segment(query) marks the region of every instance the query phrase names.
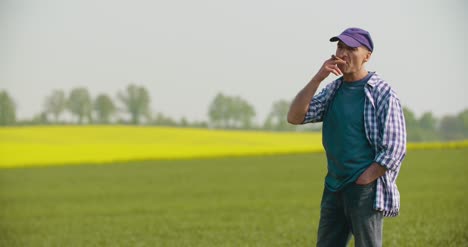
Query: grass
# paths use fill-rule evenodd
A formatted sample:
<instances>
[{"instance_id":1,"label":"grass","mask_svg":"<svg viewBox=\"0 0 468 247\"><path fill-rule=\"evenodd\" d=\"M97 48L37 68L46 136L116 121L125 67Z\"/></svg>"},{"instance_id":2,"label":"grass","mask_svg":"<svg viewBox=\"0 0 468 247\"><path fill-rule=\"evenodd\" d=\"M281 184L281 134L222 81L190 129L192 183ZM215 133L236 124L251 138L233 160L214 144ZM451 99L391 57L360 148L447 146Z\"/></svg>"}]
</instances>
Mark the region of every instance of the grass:
<instances>
[{"instance_id":1,"label":"grass","mask_svg":"<svg viewBox=\"0 0 468 247\"><path fill-rule=\"evenodd\" d=\"M198 160L132 162L102 166L96 165L61 166L57 167L0 169L0 246L215 246L314 246L319 216L319 206L325 173L325 158L323 154L297 154L278 156L225 158ZM401 215L396 218L386 218L384 225L384 246L466 246L468 241L468 199L466 195L468 167L466 163L468 149L447 150L421 150L409 152L402 168L398 183L401 192L402 208Z\"/></svg>"}]
</instances>

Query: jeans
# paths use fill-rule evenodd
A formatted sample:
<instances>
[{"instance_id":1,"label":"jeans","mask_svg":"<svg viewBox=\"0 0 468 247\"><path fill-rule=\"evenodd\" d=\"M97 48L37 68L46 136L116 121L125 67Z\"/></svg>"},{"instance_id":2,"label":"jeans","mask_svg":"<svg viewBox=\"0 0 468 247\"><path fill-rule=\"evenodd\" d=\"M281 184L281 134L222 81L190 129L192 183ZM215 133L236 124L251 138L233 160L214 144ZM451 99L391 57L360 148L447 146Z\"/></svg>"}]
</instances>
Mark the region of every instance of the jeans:
<instances>
[{"instance_id":1,"label":"jeans","mask_svg":"<svg viewBox=\"0 0 468 247\"><path fill-rule=\"evenodd\" d=\"M383 213L373 209L373 205L375 197L376 183L375 181L367 185L358 185L353 183L347 186L343 190L336 192L332 192L325 188L323 194L321 205L320 221L318 231L317 246L321 247L326 246L334 247L347 246L352 234L354 237L356 247L378 246L382 246Z\"/></svg>"}]
</instances>

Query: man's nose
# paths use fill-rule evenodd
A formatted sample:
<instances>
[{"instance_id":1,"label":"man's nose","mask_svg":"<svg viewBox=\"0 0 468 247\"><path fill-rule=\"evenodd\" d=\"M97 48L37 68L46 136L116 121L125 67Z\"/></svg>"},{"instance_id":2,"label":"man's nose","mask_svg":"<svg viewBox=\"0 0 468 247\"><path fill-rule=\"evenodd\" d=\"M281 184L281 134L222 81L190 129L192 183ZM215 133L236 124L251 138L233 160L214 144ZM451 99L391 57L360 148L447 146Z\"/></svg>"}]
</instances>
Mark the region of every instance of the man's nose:
<instances>
[{"instance_id":1,"label":"man's nose","mask_svg":"<svg viewBox=\"0 0 468 247\"><path fill-rule=\"evenodd\" d=\"M347 56L346 52L344 51L337 51L336 56L342 59L346 58Z\"/></svg>"}]
</instances>

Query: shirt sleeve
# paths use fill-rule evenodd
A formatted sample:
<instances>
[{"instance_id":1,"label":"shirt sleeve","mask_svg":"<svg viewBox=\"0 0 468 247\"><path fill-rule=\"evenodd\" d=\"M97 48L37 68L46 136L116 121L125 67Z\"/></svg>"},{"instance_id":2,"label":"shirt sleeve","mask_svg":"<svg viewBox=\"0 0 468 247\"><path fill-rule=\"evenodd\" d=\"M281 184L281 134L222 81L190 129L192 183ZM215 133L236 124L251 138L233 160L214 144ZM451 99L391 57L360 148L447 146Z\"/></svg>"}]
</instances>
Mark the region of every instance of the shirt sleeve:
<instances>
[{"instance_id":1,"label":"shirt sleeve","mask_svg":"<svg viewBox=\"0 0 468 247\"><path fill-rule=\"evenodd\" d=\"M406 129L404 116L400 102L394 93L390 93L388 99L384 101L383 109L378 116L378 120L382 128L380 133L381 137L378 146L378 152L375 161L387 169L396 171L399 170L401 164L406 154Z\"/></svg>"},{"instance_id":2,"label":"shirt sleeve","mask_svg":"<svg viewBox=\"0 0 468 247\"><path fill-rule=\"evenodd\" d=\"M331 83L321 90L321 92L313 97L309 104L309 107L302 124L317 122L322 122L323 120L323 115L328 104L328 100L331 94L333 83Z\"/></svg>"}]
</instances>

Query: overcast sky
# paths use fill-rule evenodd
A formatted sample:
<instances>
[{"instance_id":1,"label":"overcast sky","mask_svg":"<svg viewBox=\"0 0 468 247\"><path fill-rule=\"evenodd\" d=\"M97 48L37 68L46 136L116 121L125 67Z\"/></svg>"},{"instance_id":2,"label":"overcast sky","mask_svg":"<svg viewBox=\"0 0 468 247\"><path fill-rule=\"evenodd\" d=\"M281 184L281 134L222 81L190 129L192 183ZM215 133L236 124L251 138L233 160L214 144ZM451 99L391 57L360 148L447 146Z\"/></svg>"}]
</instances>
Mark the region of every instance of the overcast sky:
<instances>
[{"instance_id":1,"label":"overcast sky","mask_svg":"<svg viewBox=\"0 0 468 247\"><path fill-rule=\"evenodd\" d=\"M324 61L334 53L336 44L328 41L331 36L337 35L347 27L361 27L370 31L375 43L375 50L367 68L378 73L394 87L402 102L419 115L426 111L432 111L438 116L457 113L468 107L468 81L464 75L467 68L468 14L467 1L457 0L332 1L222 0L121 1L111 0L0 0L0 90L6 90L17 102L19 118L29 118L43 110L44 99L55 89L62 89L68 92L74 87L83 86L88 88L93 96L103 92L115 97L116 93L125 89L130 82L148 87L152 98L152 111L166 114L178 119L183 116L192 121L207 119L207 108L217 92L244 98L254 105L259 123L263 121L274 101L281 99L291 100L316 72ZM331 75L322 86L336 78Z\"/></svg>"}]
</instances>

